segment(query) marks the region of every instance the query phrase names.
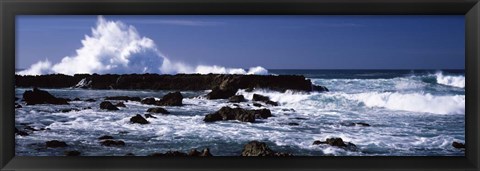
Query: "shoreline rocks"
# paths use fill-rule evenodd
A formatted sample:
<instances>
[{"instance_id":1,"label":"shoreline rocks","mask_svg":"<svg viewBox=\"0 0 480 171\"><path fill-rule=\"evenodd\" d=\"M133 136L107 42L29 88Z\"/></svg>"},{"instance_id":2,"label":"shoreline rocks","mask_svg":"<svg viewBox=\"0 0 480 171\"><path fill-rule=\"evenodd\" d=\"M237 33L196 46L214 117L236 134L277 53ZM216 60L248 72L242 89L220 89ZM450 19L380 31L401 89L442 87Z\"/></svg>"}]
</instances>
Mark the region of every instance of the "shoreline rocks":
<instances>
[{"instance_id":1,"label":"shoreline rocks","mask_svg":"<svg viewBox=\"0 0 480 171\"><path fill-rule=\"evenodd\" d=\"M133 123L144 124L148 124L151 122L149 122L143 117L139 114L137 114L137 115L130 118L130 122Z\"/></svg>"},{"instance_id":2,"label":"shoreline rocks","mask_svg":"<svg viewBox=\"0 0 480 171\"><path fill-rule=\"evenodd\" d=\"M52 75L27 76L15 75L15 86L24 88L29 87L56 88L67 88L74 87L81 82L88 82L89 84L85 86L81 86L78 88L101 89L143 90L174 90L185 91L189 90L194 91L213 89L219 85L223 88L230 88L234 90L243 89L252 90L257 88L274 90L283 92L287 90L309 91L327 91L328 89L313 85L311 81L300 75L242 75L220 74L208 74L204 75L198 74L184 74L170 75L148 74L125 74L121 75L111 74L102 75L94 74L77 74L71 76L60 74L50 74Z\"/></svg>"},{"instance_id":3,"label":"shoreline rocks","mask_svg":"<svg viewBox=\"0 0 480 171\"><path fill-rule=\"evenodd\" d=\"M170 112L165 109L160 107L155 107L157 108L151 108L147 109L147 112L152 113L157 113L166 114L170 114Z\"/></svg>"},{"instance_id":4,"label":"shoreline rocks","mask_svg":"<svg viewBox=\"0 0 480 171\"><path fill-rule=\"evenodd\" d=\"M211 92L207 94L206 98L211 100L218 99L227 99L235 95L238 90L239 89L230 88L226 88L222 89L219 87L214 87Z\"/></svg>"},{"instance_id":5,"label":"shoreline rocks","mask_svg":"<svg viewBox=\"0 0 480 171\"><path fill-rule=\"evenodd\" d=\"M228 98L229 102L233 103L237 103L244 102L246 101L245 97L242 95L236 95L232 96Z\"/></svg>"},{"instance_id":6,"label":"shoreline rocks","mask_svg":"<svg viewBox=\"0 0 480 171\"><path fill-rule=\"evenodd\" d=\"M459 149L465 149L466 148L465 144L457 142L454 141L452 144L453 147Z\"/></svg>"},{"instance_id":7,"label":"shoreline rocks","mask_svg":"<svg viewBox=\"0 0 480 171\"><path fill-rule=\"evenodd\" d=\"M347 149L354 150L356 149L356 145L352 143L348 142L346 143L340 138L327 138L326 141L320 141L318 140L314 141L312 145L316 145L325 144L336 147L343 148Z\"/></svg>"},{"instance_id":8,"label":"shoreline rocks","mask_svg":"<svg viewBox=\"0 0 480 171\"><path fill-rule=\"evenodd\" d=\"M207 114L204 119L205 122L210 122L230 120L236 120L244 122L255 122L255 119L267 119L268 117L272 117L271 111L267 109L253 110L248 110L240 108L239 108L222 107L221 109L216 112L211 114Z\"/></svg>"},{"instance_id":9,"label":"shoreline rocks","mask_svg":"<svg viewBox=\"0 0 480 171\"><path fill-rule=\"evenodd\" d=\"M273 106L278 106L278 103L277 102L271 101L269 97L257 94L253 94L252 102L253 101L260 101Z\"/></svg>"},{"instance_id":10,"label":"shoreline rocks","mask_svg":"<svg viewBox=\"0 0 480 171\"><path fill-rule=\"evenodd\" d=\"M266 144L267 143L256 141L250 141L249 143L245 144L240 156L274 156L278 157L289 156L293 156L293 155L288 153L284 153L276 152L270 149Z\"/></svg>"},{"instance_id":11,"label":"shoreline rocks","mask_svg":"<svg viewBox=\"0 0 480 171\"><path fill-rule=\"evenodd\" d=\"M25 101L27 105L46 104L63 105L67 105L69 104L67 100L62 98L58 98L52 95L48 92L43 90L41 90L35 87L32 91L28 90L24 92L23 96L23 100Z\"/></svg>"},{"instance_id":12,"label":"shoreline rocks","mask_svg":"<svg viewBox=\"0 0 480 171\"><path fill-rule=\"evenodd\" d=\"M182 103L183 98L182 94L178 91L174 92L169 93L162 97L162 99L161 99L155 103L155 105L160 106L180 106L184 105Z\"/></svg>"},{"instance_id":13,"label":"shoreline rocks","mask_svg":"<svg viewBox=\"0 0 480 171\"><path fill-rule=\"evenodd\" d=\"M110 102L108 101L103 101L105 102L101 102L100 105L100 109L104 109L110 111L114 111L119 110L117 107Z\"/></svg>"}]
</instances>

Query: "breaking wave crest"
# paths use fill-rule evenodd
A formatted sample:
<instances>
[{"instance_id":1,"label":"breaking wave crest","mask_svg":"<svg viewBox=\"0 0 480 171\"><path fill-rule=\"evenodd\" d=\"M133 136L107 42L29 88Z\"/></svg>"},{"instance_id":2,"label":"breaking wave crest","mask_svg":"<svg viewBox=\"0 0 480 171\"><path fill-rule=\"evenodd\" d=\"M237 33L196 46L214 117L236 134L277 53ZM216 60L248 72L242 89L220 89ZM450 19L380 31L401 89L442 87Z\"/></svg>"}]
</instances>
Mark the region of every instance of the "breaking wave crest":
<instances>
[{"instance_id":1,"label":"breaking wave crest","mask_svg":"<svg viewBox=\"0 0 480 171\"><path fill-rule=\"evenodd\" d=\"M451 76L443 75L443 73L442 72L438 72L434 75L436 75L436 79L438 84L439 84L456 87L463 88L465 88L465 77L463 76Z\"/></svg>"},{"instance_id":2,"label":"breaking wave crest","mask_svg":"<svg viewBox=\"0 0 480 171\"><path fill-rule=\"evenodd\" d=\"M34 64L28 69L15 73L19 75L40 75L58 73L69 75L84 73L111 74L152 73L166 74L187 73L195 73L206 74L210 73L225 74L268 74L267 70L261 66L251 67L248 71L241 68L228 68L220 66L208 66L202 65L193 67L178 61L172 61L160 52L152 39L140 35L134 26L127 25L119 21L109 21L99 15L95 28L92 28L91 35L85 35L85 37L81 42L83 46L76 50L76 54L72 56L66 56L60 62L53 64L47 59L44 61L40 61Z\"/></svg>"}]
</instances>

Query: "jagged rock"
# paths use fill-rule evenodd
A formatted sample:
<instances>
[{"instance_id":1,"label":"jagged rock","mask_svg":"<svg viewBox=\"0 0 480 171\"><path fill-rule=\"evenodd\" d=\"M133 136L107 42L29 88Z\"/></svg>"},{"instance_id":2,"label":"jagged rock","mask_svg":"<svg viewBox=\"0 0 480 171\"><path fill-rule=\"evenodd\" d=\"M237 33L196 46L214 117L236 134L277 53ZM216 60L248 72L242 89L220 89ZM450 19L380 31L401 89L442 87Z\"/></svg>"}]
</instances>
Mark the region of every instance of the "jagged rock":
<instances>
[{"instance_id":1,"label":"jagged rock","mask_svg":"<svg viewBox=\"0 0 480 171\"><path fill-rule=\"evenodd\" d=\"M221 109L214 113L206 115L204 119L205 122L211 122L223 120L238 120L244 122L255 122L256 117L258 119L265 119L272 116L270 110L266 109L254 110L247 110L240 108L232 108L225 106L227 107L222 107Z\"/></svg>"},{"instance_id":2,"label":"jagged rock","mask_svg":"<svg viewBox=\"0 0 480 171\"><path fill-rule=\"evenodd\" d=\"M452 145L454 148L461 149L465 149L465 144L457 142L453 142Z\"/></svg>"},{"instance_id":3,"label":"jagged rock","mask_svg":"<svg viewBox=\"0 0 480 171\"><path fill-rule=\"evenodd\" d=\"M147 90L166 90L195 91L212 89L220 84L222 88L229 87L235 89L250 89L257 88L268 89L276 91L294 90L303 91L312 91L312 81L300 75L241 75L219 74L208 74L204 75L198 74L185 74L169 75L147 74L127 74L119 75L113 74L101 75L95 74L91 75L87 74L77 74L73 76L58 74L51 75L27 76L15 75L15 87L33 87L58 88L68 88L73 87L83 80L82 88L101 89Z\"/></svg>"},{"instance_id":4,"label":"jagged rock","mask_svg":"<svg viewBox=\"0 0 480 171\"><path fill-rule=\"evenodd\" d=\"M230 103L231 102L234 103L238 103L246 101L243 95L235 95L233 96L232 96L228 99Z\"/></svg>"},{"instance_id":5,"label":"jagged rock","mask_svg":"<svg viewBox=\"0 0 480 171\"><path fill-rule=\"evenodd\" d=\"M214 87L211 92L206 95L207 99L227 99L235 95L238 90L239 89L229 88L222 89L219 87Z\"/></svg>"},{"instance_id":6,"label":"jagged rock","mask_svg":"<svg viewBox=\"0 0 480 171\"><path fill-rule=\"evenodd\" d=\"M137 114L137 115L131 118L130 121L132 123L145 124L149 124L149 122L143 117L139 114Z\"/></svg>"},{"instance_id":7,"label":"jagged rock","mask_svg":"<svg viewBox=\"0 0 480 171\"><path fill-rule=\"evenodd\" d=\"M106 101L102 102L100 105L100 109L105 109L110 111L119 110L117 107L110 102Z\"/></svg>"},{"instance_id":8,"label":"jagged rock","mask_svg":"<svg viewBox=\"0 0 480 171\"><path fill-rule=\"evenodd\" d=\"M118 107L126 107L126 105L122 102L117 103L115 106Z\"/></svg>"},{"instance_id":9,"label":"jagged rock","mask_svg":"<svg viewBox=\"0 0 480 171\"><path fill-rule=\"evenodd\" d=\"M202 152L197 151L196 149L192 149L188 154L188 156L195 157L208 157L213 156L210 152L209 148L205 148Z\"/></svg>"},{"instance_id":10,"label":"jagged rock","mask_svg":"<svg viewBox=\"0 0 480 171\"><path fill-rule=\"evenodd\" d=\"M104 140L100 142L101 145L106 146L118 146L116 147L121 146L125 146L125 143L123 141L119 140L118 141L107 139L108 140Z\"/></svg>"},{"instance_id":11,"label":"jagged rock","mask_svg":"<svg viewBox=\"0 0 480 171\"><path fill-rule=\"evenodd\" d=\"M269 97L257 94L254 94L252 100L255 101L260 101L273 106L278 106L278 103L277 102L271 101Z\"/></svg>"},{"instance_id":12,"label":"jagged rock","mask_svg":"<svg viewBox=\"0 0 480 171\"><path fill-rule=\"evenodd\" d=\"M150 105L154 105L156 102L155 98L145 98L141 100L141 103L144 104Z\"/></svg>"},{"instance_id":13,"label":"jagged rock","mask_svg":"<svg viewBox=\"0 0 480 171\"><path fill-rule=\"evenodd\" d=\"M165 109L163 108L157 107L155 108L149 108L147 111L147 112L152 113L157 113L167 114L171 113L169 112Z\"/></svg>"},{"instance_id":14,"label":"jagged rock","mask_svg":"<svg viewBox=\"0 0 480 171\"><path fill-rule=\"evenodd\" d=\"M323 92L328 92L329 91L327 87L323 86L316 85L312 85L312 91Z\"/></svg>"},{"instance_id":15,"label":"jagged rock","mask_svg":"<svg viewBox=\"0 0 480 171\"><path fill-rule=\"evenodd\" d=\"M289 156L293 156L292 154L286 153L276 152L270 149L265 143L257 141L251 141L245 145L243 150L241 154L241 156L274 156L278 157Z\"/></svg>"},{"instance_id":16,"label":"jagged rock","mask_svg":"<svg viewBox=\"0 0 480 171\"><path fill-rule=\"evenodd\" d=\"M180 106L184 105L182 103L183 97L181 93L177 91L178 92L169 93L162 97L163 98L159 100L161 101L156 102L155 104L159 106Z\"/></svg>"},{"instance_id":17,"label":"jagged rock","mask_svg":"<svg viewBox=\"0 0 480 171\"><path fill-rule=\"evenodd\" d=\"M71 151L66 151L63 153L67 156L80 156L81 153L79 151L75 150Z\"/></svg>"},{"instance_id":18,"label":"jagged rock","mask_svg":"<svg viewBox=\"0 0 480 171\"><path fill-rule=\"evenodd\" d=\"M27 105L46 104L65 105L69 104L68 103L66 99L61 98L57 98L52 95L46 91L40 90L37 88L33 88L33 91L28 90L23 94L23 98Z\"/></svg>"},{"instance_id":19,"label":"jagged rock","mask_svg":"<svg viewBox=\"0 0 480 171\"><path fill-rule=\"evenodd\" d=\"M110 97L106 97L105 100L116 100L131 101L141 101L141 98L140 97L136 97L120 96L108 96Z\"/></svg>"},{"instance_id":20,"label":"jagged rock","mask_svg":"<svg viewBox=\"0 0 480 171\"><path fill-rule=\"evenodd\" d=\"M105 135L98 138L100 140L111 139L115 139L113 137L108 135Z\"/></svg>"},{"instance_id":21,"label":"jagged rock","mask_svg":"<svg viewBox=\"0 0 480 171\"><path fill-rule=\"evenodd\" d=\"M53 141L47 141L46 143L46 147L55 148L63 147L67 147L68 146L65 142L56 140L51 140Z\"/></svg>"},{"instance_id":22,"label":"jagged rock","mask_svg":"<svg viewBox=\"0 0 480 171\"><path fill-rule=\"evenodd\" d=\"M145 118L158 118L150 114L145 114L145 116L144 114Z\"/></svg>"},{"instance_id":23,"label":"jagged rock","mask_svg":"<svg viewBox=\"0 0 480 171\"><path fill-rule=\"evenodd\" d=\"M317 141L319 140L314 141L313 145L327 144L328 145L337 147L350 149L352 150L356 149L356 145L352 143L346 143L340 138L327 138L326 141Z\"/></svg>"}]
</instances>

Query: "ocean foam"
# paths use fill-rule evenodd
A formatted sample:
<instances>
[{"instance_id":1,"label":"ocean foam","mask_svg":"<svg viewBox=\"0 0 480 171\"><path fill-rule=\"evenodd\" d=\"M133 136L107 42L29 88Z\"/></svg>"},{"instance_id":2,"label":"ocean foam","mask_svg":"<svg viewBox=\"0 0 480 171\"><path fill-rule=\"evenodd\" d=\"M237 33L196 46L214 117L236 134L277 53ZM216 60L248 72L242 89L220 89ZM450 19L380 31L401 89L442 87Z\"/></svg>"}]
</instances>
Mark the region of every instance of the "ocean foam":
<instances>
[{"instance_id":1,"label":"ocean foam","mask_svg":"<svg viewBox=\"0 0 480 171\"><path fill-rule=\"evenodd\" d=\"M463 88L465 88L465 77L463 76L447 76L442 74L444 73L440 72L438 72L434 75L436 75L436 79L438 84L439 84L456 87Z\"/></svg>"},{"instance_id":2,"label":"ocean foam","mask_svg":"<svg viewBox=\"0 0 480 171\"><path fill-rule=\"evenodd\" d=\"M465 114L465 95L450 95L438 96L426 93L408 93L408 94L385 92L387 93L368 92L370 93L363 93L348 95L344 95L349 98L363 102L366 106L371 107L381 107L393 110L400 110L416 112L425 112L439 114Z\"/></svg>"}]
</instances>

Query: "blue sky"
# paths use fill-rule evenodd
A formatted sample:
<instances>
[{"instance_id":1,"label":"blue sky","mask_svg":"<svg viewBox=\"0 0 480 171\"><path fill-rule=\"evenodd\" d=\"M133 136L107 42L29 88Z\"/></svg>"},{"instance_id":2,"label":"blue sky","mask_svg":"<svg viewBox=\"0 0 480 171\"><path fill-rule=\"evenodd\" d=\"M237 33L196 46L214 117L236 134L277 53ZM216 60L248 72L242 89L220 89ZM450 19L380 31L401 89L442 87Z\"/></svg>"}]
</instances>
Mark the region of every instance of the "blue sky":
<instances>
[{"instance_id":1,"label":"blue sky","mask_svg":"<svg viewBox=\"0 0 480 171\"><path fill-rule=\"evenodd\" d=\"M179 61L192 65L214 65L245 68L256 66L262 66L268 69L464 69L465 53L464 16L324 16L177 16L171 16L103 16L108 20L118 20L126 24L134 26L140 35L152 39L162 53L172 60ZM90 34L97 21L98 16L17 16L16 32L17 40L17 68L27 68L38 61L47 59L55 64L64 57L74 55L77 49L82 47L81 40Z\"/></svg>"}]
</instances>

